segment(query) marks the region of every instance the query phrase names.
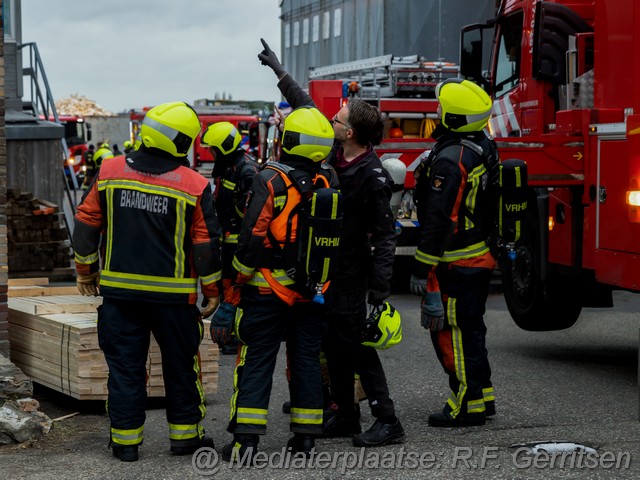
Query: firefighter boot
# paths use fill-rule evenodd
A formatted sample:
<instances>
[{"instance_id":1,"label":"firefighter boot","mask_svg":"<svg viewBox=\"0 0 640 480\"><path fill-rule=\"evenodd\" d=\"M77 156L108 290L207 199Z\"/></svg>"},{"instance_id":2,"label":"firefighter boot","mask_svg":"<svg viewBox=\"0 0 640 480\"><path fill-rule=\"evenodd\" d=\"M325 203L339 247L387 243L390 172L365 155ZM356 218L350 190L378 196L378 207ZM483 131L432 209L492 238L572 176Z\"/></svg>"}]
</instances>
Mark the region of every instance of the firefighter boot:
<instances>
[{"instance_id":1,"label":"firefighter boot","mask_svg":"<svg viewBox=\"0 0 640 480\"><path fill-rule=\"evenodd\" d=\"M286 447L291 448L292 454L300 453L304 454L307 458L311 456L312 452L315 448L315 439L313 436L306 434L295 433L289 440Z\"/></svg>"},{"instance_id":2,"label":"firefighter boot","mask_svg":"<svg viewBox=\"0 0 640 480\"><path fill-rule=\"evenodd\" d=\"M206 435L199 439L194 438L186 440L170 440L170 450L173 455L191 455L201 448L207 447L214 449L214 441L210 436Z\"/></svg>"},{"instance_id":3,"label":"firefighter boot","mask_svg":"<svg viewBox=\"0 0 640 480\"><path fill-rule=\"evenodd\" d=\"M485 402L485 416L487 417L491 417L495 415L496 413L495 401L489 401Z\"/></svg>"},{"instance_id":4,"label":"firefighter boot","mask_svg":"<svg viewBox=\"0 0 640 480\"><path fill-rule=\"evenodd\" d=\"M328 415L326 410L324 415L326 419L323 426L323 432L320 437L325 438L348 437L361 433L361 428L358 415L356 417L355 410L348 416L345 415L338 410L335 413Z\"/></svg>"},{"instance_id":5,"label":"firefighter boot","mask_svg":"<svg viewBox=\"0 0 640 480\"><path fill-rule=\"evenodd\" d=\"M113 456L124 462L131 462L138 461L139 457L138 452L138 444L134 445L122 445L116 444L110 441L109 446L112 450Z\"/></svg>"},{"instance_id":6,"label":"firefighter boot","mask_svg":"<svg viewBox=\"0 0 640 480\"><path fill-rule=\"evenodd\" d=\"M223 447L222 452L222 459L227 462L233 461L242 465L251 465L253 462L253 458L257 451L257 447L259 440L259 436L255 434L234 434L233 441Z\"/></svg>"},{"instance_id":7,"label":"firefighter boot","mask_svg":"<svg viewBox=\"0 0 640 480\"><path fill-rule=\"evenodd\" d=\"M485 413L461 414L454 418L451 417L446 411L442 411L430 415L428 419L428 424L433 427L447 428L475 426L480 426L485 424Z\"/></svg>"}]
</instances>

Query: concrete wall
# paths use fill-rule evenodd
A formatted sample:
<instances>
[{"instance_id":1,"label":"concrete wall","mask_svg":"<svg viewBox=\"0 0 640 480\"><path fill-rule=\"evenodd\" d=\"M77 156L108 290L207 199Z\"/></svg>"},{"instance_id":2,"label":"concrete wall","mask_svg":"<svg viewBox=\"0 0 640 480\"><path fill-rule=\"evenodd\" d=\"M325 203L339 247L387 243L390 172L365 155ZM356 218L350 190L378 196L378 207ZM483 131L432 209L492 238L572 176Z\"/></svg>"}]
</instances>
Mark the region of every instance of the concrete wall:
<instances>
[{"instance_id":1,"label":"concrete wall","mask_svg":"<svg viewBox=\"0 0 640 480\"><path fill-rule=\"evenodd\" d=\"M115 116L93 116L85 117L87 122L91 125L92 136L89 143L93 144L97 147L102 140L107 140L112 147L116 143L121 151L124 150L123 145L124 141L129 139L129 117L126 113Z\"/></svg>"}]
</instances>

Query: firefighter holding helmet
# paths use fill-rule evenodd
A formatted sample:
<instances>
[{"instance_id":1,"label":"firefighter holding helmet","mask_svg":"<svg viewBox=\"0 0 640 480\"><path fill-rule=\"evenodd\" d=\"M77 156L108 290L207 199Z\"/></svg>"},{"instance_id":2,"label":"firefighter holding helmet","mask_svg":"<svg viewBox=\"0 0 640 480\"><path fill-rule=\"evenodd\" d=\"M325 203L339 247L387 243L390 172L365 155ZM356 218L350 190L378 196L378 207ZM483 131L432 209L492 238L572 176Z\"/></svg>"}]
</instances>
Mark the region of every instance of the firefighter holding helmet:
<instances>
[{"instance_id":1,"label":"firefighter holding helmet","mask_svg":"<svg viewBox=\"0 0 640 480\"><path fill-rule=\"evenodd\" d=\"M108 410L110 421L110 443L114 456L123 461L136 461L143 439L146 393L146 365L151 332L162 350L163 364L171 452L178 455L191 454L202 446L213 447L213 441L204 435L202 423L206 410L200 376L198 353L203 331L202 318L211 315L219 303L217 283L221 277L219 254L220 229L214 208L210 184L204 177L190 169L186 155L200 130L197 113L182 101L157 105L146 113L141 129L142 145L138 150L103 163L98 175L78 206L73 237L78 289L82 295L102 295L103 302L98 311L98 339L109 369L108 388ZM202 313L197 309L198 282L207 303Z\"/></svg>"},{"instance_id":2,"label":"firefighter holding helmet","mask_svg":"<svg viewBox=\"0 0 640 480\"><path fill-rule=\"evenodd\" d=\"M249 190L254 177L258 171L258 165L254 158L239 146L243 137L236 127L230 122L218 122L208 126L202 138L202 144L208 146L214 158L214 165L212 173L215 183L214 200L223 235L221 248L223 287L225 292L230 289L232 282L235 278L235 272L232 266L232 261L238 242L238 237L244 215L244 211ZM235 354L237 350L237 341L233 340L230 344L221 346L221 352L227 354Z\"/></svg>"},{"instance_id":3,"label":"firefighter holding helmet","mask_svg":"<svg viewBox=\"0 0 640 480\"><path fill-rule=\"evenodd\" d=\"M270 163L254 177L233 263L238 272L234 289L242 289L232 325L241 344L235 374L236 379L228 431L233 434L233 442L223 448L223 460L255 454L260 434L265 435L270 392L277 354L282 340L286 339L291 375L289 384L291 404L290 429L293 433L288 445L294 453L310 454L315 445L315 437L322 432L323 400L319 359L321 344L328 318L329 290L323 290L327 303L312 301L315 294L299 281L300 268L292 266L291 253L295 256L303 238L299 211L306 185L319 180L330 186L338 185L335 172L322 161L331 150L334 138L332 126L323 114L315 108L301 108L293 111L283 122L281 163ZM228 295L220 308L225 309L229 299Z\"/></svg>"},{"instance_id":4,"label":"firefighter holding helmet","mask_svg":"<svg viewBox=\"0 0 640 480\"><path fill-rule=\"evenodd\" d=\"M483 132L490 115L492 103L490 97L477 85L467 80L449 79L437 85L438 110L441 121L432 134L437 144L415 171L417 212L422 231L415 258L411 287L413 293L423 296L421 322L429 331L438 358L448 376L452 392L442 411L429 415L429 425L436 427L460 427L484 424L486 417L495 414L494 395L485 341L486 329L483 317L495 260L489 248L489 240L494 228L497 210L498 158L495 142Z\"/></svg>"}]
</instances>

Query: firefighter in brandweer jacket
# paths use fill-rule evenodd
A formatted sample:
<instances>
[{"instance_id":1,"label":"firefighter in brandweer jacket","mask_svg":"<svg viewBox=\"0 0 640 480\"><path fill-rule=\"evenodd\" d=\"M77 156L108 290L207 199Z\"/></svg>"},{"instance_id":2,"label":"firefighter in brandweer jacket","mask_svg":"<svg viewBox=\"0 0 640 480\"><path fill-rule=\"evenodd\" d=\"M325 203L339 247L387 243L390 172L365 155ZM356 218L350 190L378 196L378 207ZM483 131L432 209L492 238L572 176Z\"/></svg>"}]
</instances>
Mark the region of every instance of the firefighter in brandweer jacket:
<instances>
[{"instance_id":1,"label":"firefighter in brandweer jacket","mask_svg":"<svg viewBox=\"0 0 640 480\"><path fill-rule=\"evenodd\" d=\"M205 436L202 424L206 411L199 369L198 350L203 334L202 318L212 314L219 302L217 282L221 279L219 252L220 229L215 211L209 181L189 168L186 155L201 127L197 115L189 105L181 102L161 104L148 111L141 128L143 146L135 152L111 159L103 164L98 175L78 207L73 235L78 288L82 295L101 295L104 301L98 310L98 339L109 369L107 406L111 425L110 445L115 456L124 461L138 460L138 447L143 441L146 394L146 361L152 332L162 352L171 452L180 455L190 454L202 446L213 446L212 438ZM198 281L208 306L201 312L197 309Z\"/></svg>"},{"instance_id":2,"label":"firefighter in brandweer jacket","mask_svg":"<svg viewBox=\"0 0 640 480\"><path fill-rule=\"evenodd\" d=\"M254 177L258 172L259 168L255 159L240 147L242 136L235 126L229 122L218 122L209 126L202 137L202 144L208 146L214 158L214 164L212 175L215 181L214 200L223 235L222 242L222 268L223 288L225 292L230 288L236 273L232 266L233 257L238 243L238 237L244 215L244 211L250 187ZM229 344L221 346L221 353L235 354L237 350L237 341L233 341Z\"/></svg>"},{"instance_id":3,"label":"firefighter in brandweer jacket","mask_svg":"<svg viewBox=\"0 0 640 480\"><path fill-rule=\"evenodd\" d=\"M297 252L299 247L297 212L302 196L291 178L326 180L331 187L337 184L334 171L322 163L333 143L333 131L327 119L316 108L302 108L292 112L284 121L281 163L294 171L289 175L269 165L254 178L233 264L238 272L236 289L241 286L240 300L235 317L235 331L241 343L228 431L234 434L233 442L225 446L222 456L225 460L255 453L260 435L265 435L269 400L277 354L282 340L286 340L291 376L289 384L291 404L290 429L294 434L287 445L295 452L309 454L315 446L315 437L322 432L323 402L319 357L321 344L328 317L327 305L311 301L313 292L292 278L289 252Z\"/></svg>"},{"instance_id":4,"label":"firefighter in brandweer jacket","mask_svg":"<svg viewBox=\"0 0 640 480\"><path fill-rule=\"evenodd\" d=\"M411 287L413 293L424 296L422 325L429 329L437 356L449 378L451 394L442 411L429 416L429 425L436 427L453 427L483 425L486 417L495 414L494 396L485 341L486 329L483 317L495 260L490 251L488 240L494 228L497 209L496 198L499 160L495 144L483 131L491 112L492 100L479 86L467 80L450 79L438 84L436 91L441 122L432 134L437 143L427 158L415 171L417 212L422 231L415 258ZM444 316L430 314L434 309L432 297L426 297L427 282L435 276L439 285L444 306Z\"/></svg>"},{"instance_id":5,"label":"firefighter in brandweer jacket","mask_svg":"<svg viewBox=\"0 0 640 480\"><path fill-rule=\"evenodd\" d=\"M337 405L337 414L331 416L325 423L323 437L353 436L354 446L370 447L404 442L404 429L395 414L395 406L390 396L384 370L375 348L361 345L361 326L367 318L367 303L373 306L381 305L389 295L396 242L395 224L389 201L392 193L390 177L372 148L382 137L382 121L378 110L359 99L351 99L349 103L341 108L332 121L336 143L326 161L335 168L344 202L343 228L337 272L332 281L333 301L327 338L323 346L329 367L332 399ZM272 68L279 80L278 87L286 99L294 108L303 105L313 105L313 101L288 74L266 42L261 39L264 49L258 56L262 63ZM354 405L354 375L357 371L376 422L366 431L361 433L359 414Z\"/></svg>"}]
</instances>

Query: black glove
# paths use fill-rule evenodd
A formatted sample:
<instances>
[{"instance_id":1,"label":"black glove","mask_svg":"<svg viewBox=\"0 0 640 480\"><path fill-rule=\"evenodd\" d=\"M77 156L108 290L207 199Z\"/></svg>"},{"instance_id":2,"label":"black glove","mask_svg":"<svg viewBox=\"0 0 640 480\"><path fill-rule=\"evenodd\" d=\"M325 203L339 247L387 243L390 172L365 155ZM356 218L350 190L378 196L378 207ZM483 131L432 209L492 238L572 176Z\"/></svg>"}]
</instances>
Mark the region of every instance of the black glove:
<instances>
[{"instance_id":1,"label":"black glove","mask_svg":"<svg viewBox=\"0 0 640 480\"><path fill-rule=\"evenodd\" d=\"M443 330L444 326L444 310L440 288L435 272L432 270L428 275L426 286L426 290L423 295L421 306L421 325L425 328L435 332Z\"/></svg>"},{"instance_id":2,"label":"black glove","mask_svg":"<svg viewBox=\"0 0 640 480\"><path fill-rule=\"evenodd\" d=\"M427 278L422 278L412 274L410 281L410 289L411 293L418 296L423 296L426 291Z\"/></svg>"},{"instance_id":3,"label":"black glove","mask_svg":"<svg viewBox=\"0 0 640 480\"><path fill-rule=\"evenodd\" d=\"M444 310L441 295L439 291L435 292L424 292L421 304L421 324L424 328L434 332L443 330L444 326Z\"/></svg>"},{"instance_id":4,"label":"black glove","mask_svg":"<svg viewBox=\"0 0 640 480\"><path fill-rule=\"evenodd\" d=\"M368 303L373 306L378 306L382 305L388 296L389 295L384 293L386 292L377 291L379 290L370 289L368 293Z\"/></svg>"},{"instance_id":5,"label":"black glove","mask_svg":"<svg viewBox=\"0 0 640 480\"><path fill-rule=\"evenodd\" d=\"M222 302L214 314L210 324L210 332L212 340L221 347L230 343L231 339L231 335L237 307L227 302Z\"/></svg>"},{"instance_id":6,"label":"black glove","mask_svg":"<svg viewBox=\"0 0 640 480\"><path fill-rule=\"evenodd\" d=\"M269 46L265 40L261 38L261 41L264 48L262 52L257 55L262 64L271 68L279 79L285 74L287 73L286 71L280 62L276 54L271 50Z\"/></svg>"}]
</instances>

